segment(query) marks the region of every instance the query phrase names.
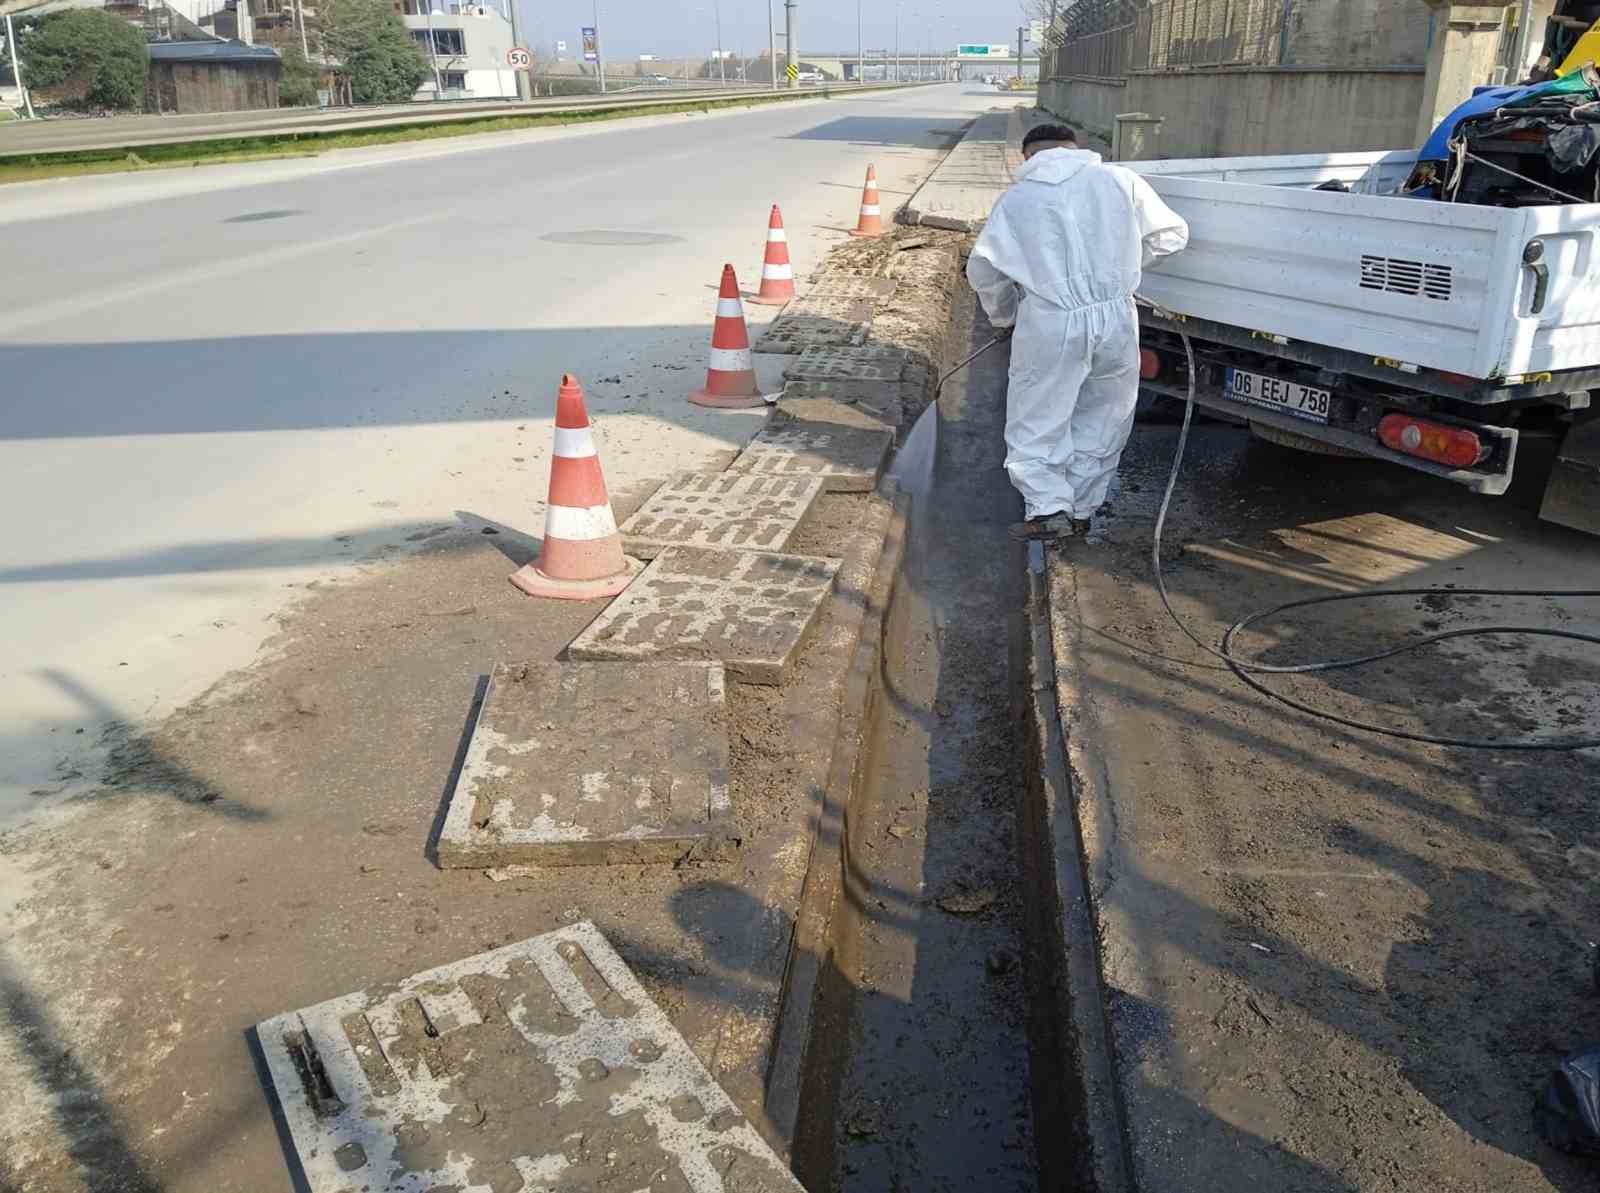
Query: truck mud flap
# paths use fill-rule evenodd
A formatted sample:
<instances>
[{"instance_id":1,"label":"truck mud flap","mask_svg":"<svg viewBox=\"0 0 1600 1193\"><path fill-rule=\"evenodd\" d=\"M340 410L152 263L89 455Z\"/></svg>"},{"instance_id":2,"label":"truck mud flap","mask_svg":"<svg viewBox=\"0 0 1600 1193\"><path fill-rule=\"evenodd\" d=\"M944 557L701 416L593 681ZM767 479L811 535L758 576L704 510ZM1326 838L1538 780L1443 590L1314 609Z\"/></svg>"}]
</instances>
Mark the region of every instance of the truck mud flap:
<instances>
[{"instance_id":1,"label":"truck mud flap","mask_svg":"<svg viewBox=\"0 0 1600 1193\"><path fill-rule=\"evenodd\" d=\"M1600 418L1575 426L1569 431L1560 448L1544 494L1540 512L1540 519L1591 535L1600 535Z\"/></svg>"}]
</instances>

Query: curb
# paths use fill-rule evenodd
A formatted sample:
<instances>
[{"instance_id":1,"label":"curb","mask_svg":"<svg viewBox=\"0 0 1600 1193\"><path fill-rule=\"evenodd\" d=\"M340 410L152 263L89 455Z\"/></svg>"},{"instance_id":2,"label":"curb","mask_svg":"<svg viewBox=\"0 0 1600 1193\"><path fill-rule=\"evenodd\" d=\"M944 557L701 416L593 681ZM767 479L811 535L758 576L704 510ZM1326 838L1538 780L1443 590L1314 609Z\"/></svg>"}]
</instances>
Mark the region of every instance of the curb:
<instances>
[{"instance_id":1,"label":"curb","mask_svg":"<svg viewBox=\"0 0 1600 1193\"><path fill-rule=\"evenodd\" d=\"M887 481L871 500L889 506L887 524L861 604L853 605L856 637L845 679L845 694L821 800L786 969L772 1048L765 1102L767 1118L794 1170L826 1175L830 1167L832 1114L826 1112L844 1055L842 1031L819 1031L832 1021L829 976L857 972L859 941L834 935L834 913L845 879L850 813L861 786L867 762L860 749L876 711L886 620L902 571L910 501ZM819 1055L812 1045L825 1042L836 1045Z\"/></svg>"},{"instance_id":2,"label":"curb","mask_svg":"<svg viewBox=\"0 0 1600 1193\"><path fill-rule=\"evenodd\" d=\"M1058 689L1059 649L1075 675L1076 617L1052 604L1050 553L1042 542L1014 547L1013 566L1022 574L1023 608L1012 618L1011 653L1013 709L1021 739L1025 777L1019 820L1024 885L1034 894L1026 910L1028 1013L1035 1060L1032 1072L1035 1127L1043 1187L1110 1193L1134 1193L1133 1162L1102 974L1102 950L1095 896L1111 829L1100 769L1086 756L1079 733L1084 711L1071 689ZM1068 601L1075 599L1075 572L1067 566Z\"/></svg>"}]
</instances>

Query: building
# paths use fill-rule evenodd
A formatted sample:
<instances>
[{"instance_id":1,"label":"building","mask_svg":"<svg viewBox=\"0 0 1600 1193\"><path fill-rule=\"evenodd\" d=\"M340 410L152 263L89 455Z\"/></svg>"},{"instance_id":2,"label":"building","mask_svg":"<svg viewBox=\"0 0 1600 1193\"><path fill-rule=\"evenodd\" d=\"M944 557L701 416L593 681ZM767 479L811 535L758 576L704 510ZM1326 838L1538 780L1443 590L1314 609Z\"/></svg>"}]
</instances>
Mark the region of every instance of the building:
<instances>
[{"instance_id":1,"label":"building","mask_svg":"<svg viewBox=\"0 0 1600 1193\"><path fill-rule=\"evenodd\" d=\"M516 72L507 63L507 53L514 45L509 20L500 10L488 6L452 3L427 10L427 0L395 0L396 7L439 80L437 92L432 72L414 96L417 100L450 99L517 98Z\"/></svg>"},{"instance_id":2,"label":"building","mask_svg":"<svg viewBox=\"0 0 1600 1193\"><path fill-rule=\"evenodd\" d=\"M275 49L232 41L194 41L150 44L150 62L145 105L147 112L163 114L183 114L277 108L282 61Z\"/></svg>"},{"instance_id":3,"label":"building","mask_svg":"<svg viewBox=\"0 0 1600 1193\"><path fill-rule=\"evenodd\" d=\"M1048 34L1039 105L1108 139L1118 113L1145 113L1162 118L1157 151L1165 158L1412 148L1420 109L1424 104L1429 56L1453 18L1440 15L1441 0L1078 0L1065 6ZM1518 74L1516 22L1520 5L1509 5L1499 30L1493 30L1505 73ZM1479 83L1495 81L1488 70ZM1548 0L1534 4L1548 12Z\"/></svg>"}]
</instances>

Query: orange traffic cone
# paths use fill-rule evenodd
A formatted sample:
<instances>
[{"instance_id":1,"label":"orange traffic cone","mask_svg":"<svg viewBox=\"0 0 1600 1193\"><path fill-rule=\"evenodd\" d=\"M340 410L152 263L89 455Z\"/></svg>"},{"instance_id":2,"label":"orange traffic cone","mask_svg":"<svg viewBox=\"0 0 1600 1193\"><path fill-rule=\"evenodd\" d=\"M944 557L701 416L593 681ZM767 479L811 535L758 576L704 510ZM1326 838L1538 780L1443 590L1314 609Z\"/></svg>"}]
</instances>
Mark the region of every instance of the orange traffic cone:
<instances>
[{"instance_id":1,"label":"orange traffic cone","mask_svg":"<svg viewBox=\"0 0 1600 1193\"><path fill-rule=\"evenodd\" d=\"M865 182L857 229L852 232L852 237L871 238L883 235L880 200L875 165L869 165Z\"/></svg>"},{"instance_id":2,"label":"orange traffic cone","mask_svg":"<svg viewBox=\"0 0 1600 1193\"><path fill-rule=\"evenodd\" d=\"M771 211L759 293L750 301L763 305L784 305L795 297L794 275L789 255L786 233L779 207L775 204Z\"/></svg>"},{"instance_id":3,"label":"orange traffic cone","mask_svg":"<svg viewBox=\"0 0 1600 1193\"><path fill-rule=\"evenodd\" d=\"M592 435L581 386L574 376L564 374L558 396L544 540L539 558L511 575L511 582L529 595L574 600L587 600L619 595L644 566L625 556Z\"/></svg>"},{"instance_id":4,"label":"orange traffic cone","mask_svg":"<svg viewBox=\"0 0 1600 1193\"><path fill-rule=\"evenodd\" d=\"M722 408L752 408L764 405L756 378L746 323L734 266L726 264L722 276L706 381L704 388L694 391L689 398L690 402L702 406Z\"/></svg>"}]
</instances>

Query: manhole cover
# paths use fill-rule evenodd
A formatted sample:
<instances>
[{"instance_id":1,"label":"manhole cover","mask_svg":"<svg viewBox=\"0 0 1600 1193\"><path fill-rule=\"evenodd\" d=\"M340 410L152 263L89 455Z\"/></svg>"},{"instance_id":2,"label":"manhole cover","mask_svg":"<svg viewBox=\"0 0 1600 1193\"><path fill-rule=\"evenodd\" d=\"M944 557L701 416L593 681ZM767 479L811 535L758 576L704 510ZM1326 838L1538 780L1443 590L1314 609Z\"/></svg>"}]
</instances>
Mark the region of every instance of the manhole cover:
<instances>
[{"instance_id":1,"label":"manhole cover","mask_svg":"<svg viewBox=\"0 0 1600 1193\"><path fill-rule=\"evenodd\" d=\"M571 658L610 660L721 659L729 677L744 683L778 685L832 589L841 563L837 560L751 552L675 547L666 550L568 647Z\"/></svg>"},{"instance_id":2,"label":"manhole cover","mask_svg":"<svg viewBox=\"0 0 1600 1193\"><path fill-rule=\"evenodd\" d=\"M440 1190L660 1190L675 1193L803 1193L802 1188L705 1068L597 928L586 922L259 1023L258 1038L311 1193L427 1193Z\"/></svg>"},{"instance_id":3,"label":"manhole cover","mask_svg":"<svg viewBox=\"0 0 1600 1193\"><path fill-rule=\"evenodd\" d=\"M230 218L222 222L234 223L258 222L286 218L305 213L301 210L291 209L281 209L244 213Z\"/></svg>"},{"instance_id":4,"label":"manhole cover","mask_svg":"<svg viewBox=\"0 0 1600 1193\"><path fill-rule=\"evenodd\" d=\"M676 235L638 231L597 229L547 233L541 237L544 242L598 246L642 246L681 243L684 239Z\"/></svg>"},{"instance_id":5,"label":"manhole cover","mask_svg":"<svg viewBox=\"0 0 1600 1193\"><path fill-rule=\"evenodd\" d=\"M732 810L728 794L728 749L723 666L706 662L639 664L537 662L495 666L437 845L440 866L486 866L523 863L555 865L678 860L698 846L711 853L730 832Z\"/></svg>"},{"instance_id":6,"label":"manhole cover","mask_svg":"<svg viewBox=\"0 0 1600 1193\"><path fill-rule=\"evenodd\" d=\"M724 472L716 474L685 472L666 482L621 528L626 550L639 558L653 559L671 545L783 552L822 489L822 482L814 477L747 476Z\"/></svg>"}]
</instances>

